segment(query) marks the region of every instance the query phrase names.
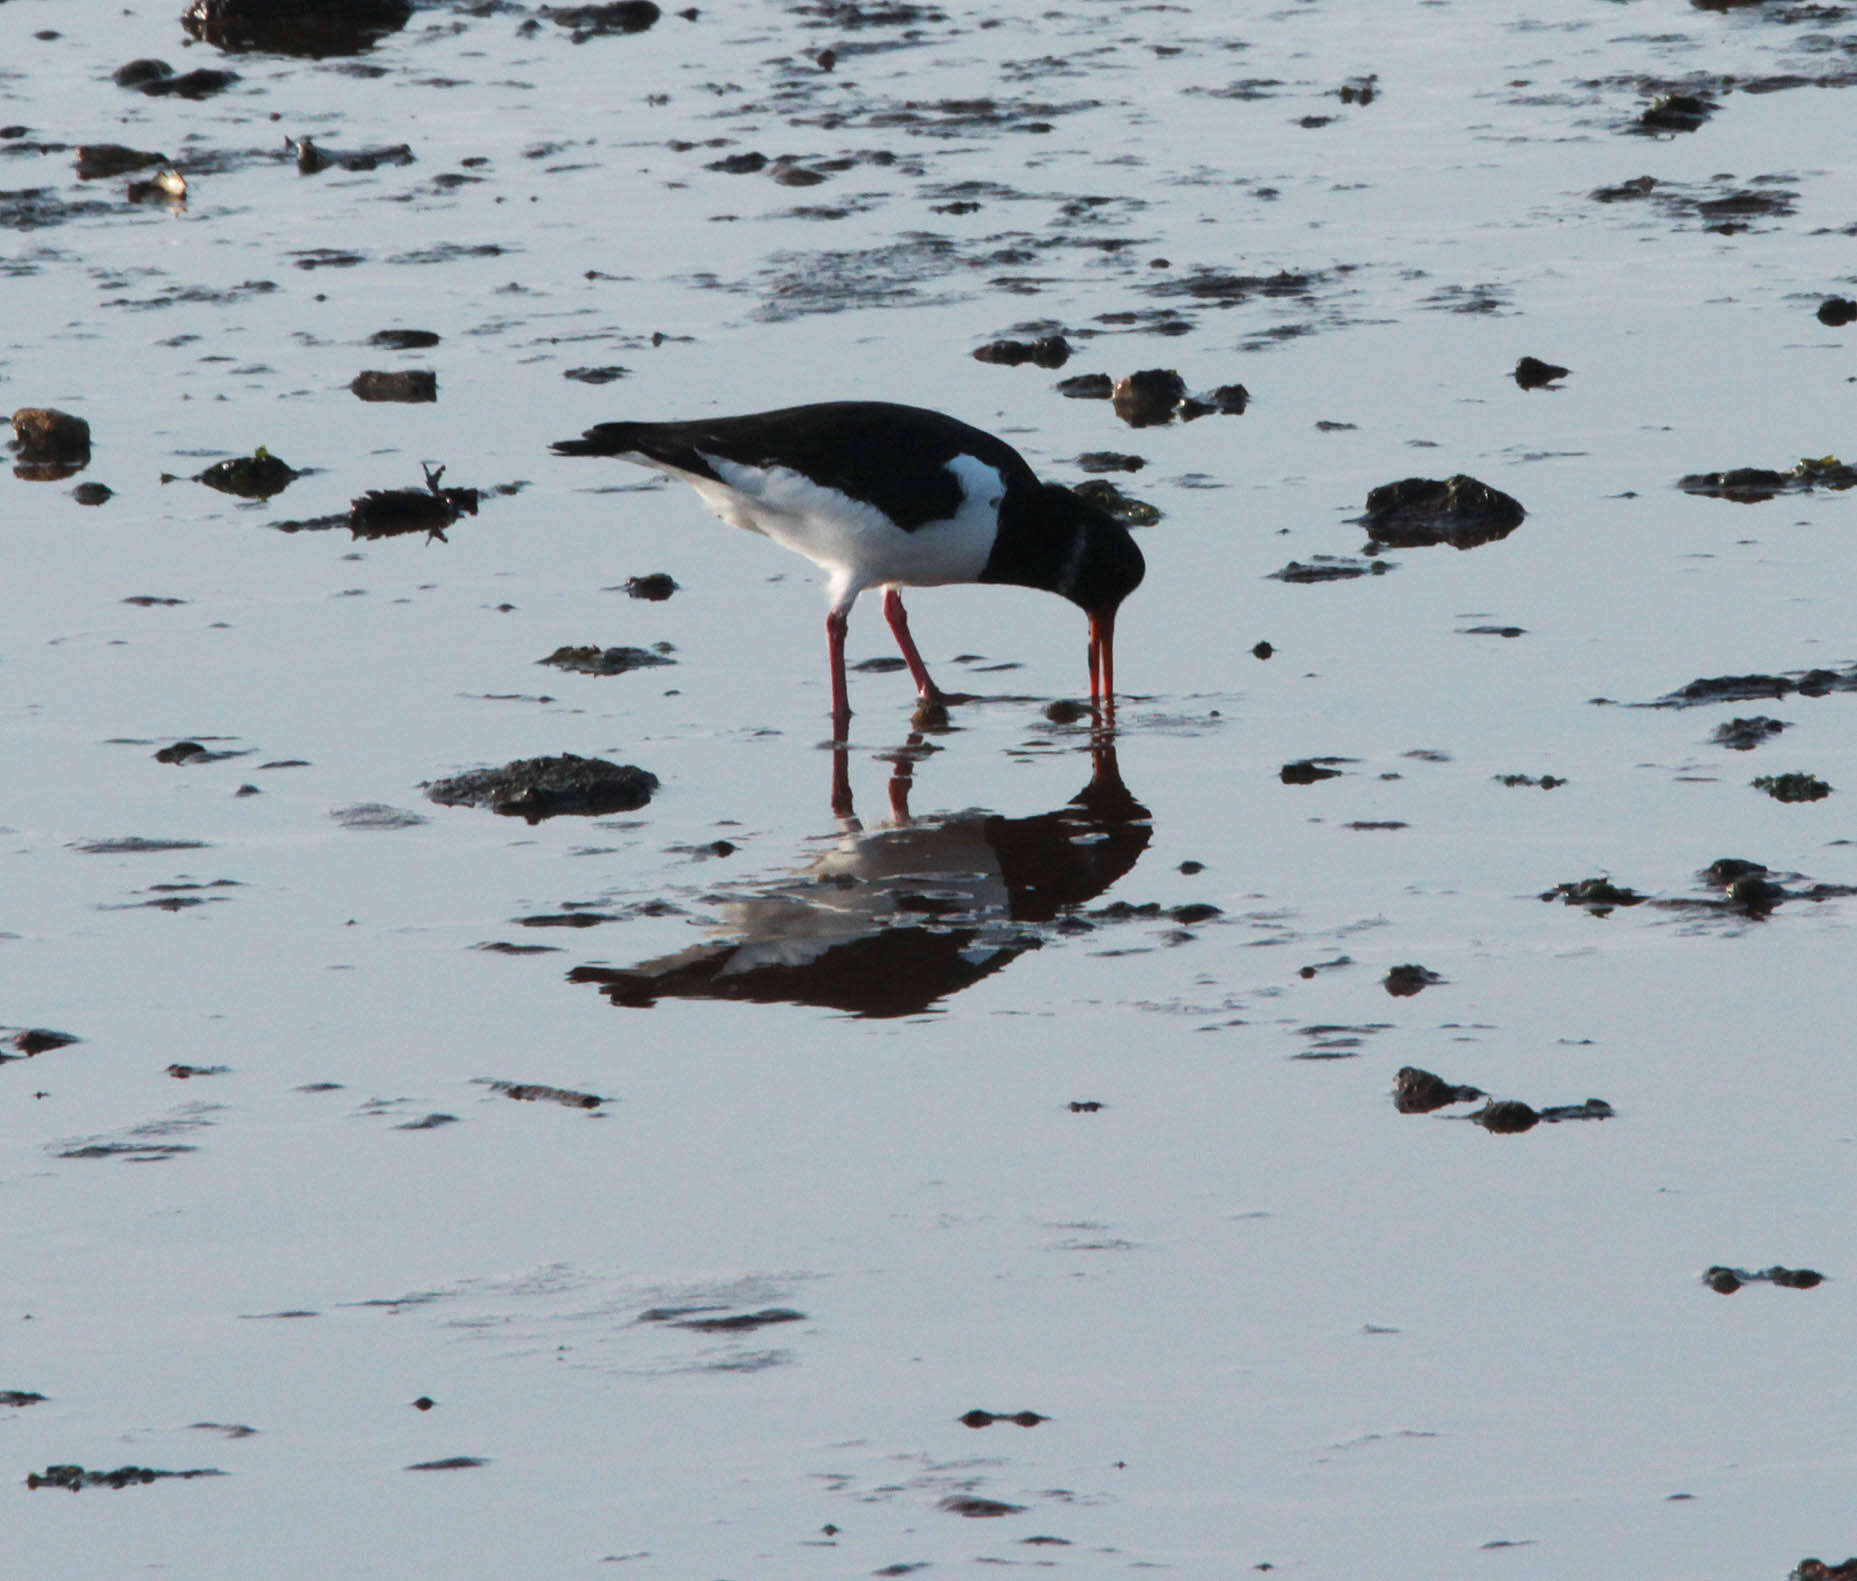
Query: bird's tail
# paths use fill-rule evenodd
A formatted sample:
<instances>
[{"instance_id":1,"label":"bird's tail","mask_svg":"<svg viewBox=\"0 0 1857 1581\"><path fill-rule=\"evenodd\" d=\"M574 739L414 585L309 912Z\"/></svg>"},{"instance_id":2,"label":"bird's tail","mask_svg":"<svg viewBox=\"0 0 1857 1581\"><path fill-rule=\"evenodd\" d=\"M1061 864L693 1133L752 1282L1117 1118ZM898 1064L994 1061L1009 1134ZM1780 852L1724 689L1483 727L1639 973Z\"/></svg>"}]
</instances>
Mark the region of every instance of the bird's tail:
<instances>
[{"instance_id":1,"label":"bird's tail","mask_svg":"<svg viewBox=\"0 0 1857 1581\"><path fill-rule=\"evenodd\" d=\"M629 422L610 422L597 425L587 430L581 438L554 442L551 448L556 454L570 456L614 456L635 453L639 450L637 432L641 425Z\"/></svg>"}]
</instances>

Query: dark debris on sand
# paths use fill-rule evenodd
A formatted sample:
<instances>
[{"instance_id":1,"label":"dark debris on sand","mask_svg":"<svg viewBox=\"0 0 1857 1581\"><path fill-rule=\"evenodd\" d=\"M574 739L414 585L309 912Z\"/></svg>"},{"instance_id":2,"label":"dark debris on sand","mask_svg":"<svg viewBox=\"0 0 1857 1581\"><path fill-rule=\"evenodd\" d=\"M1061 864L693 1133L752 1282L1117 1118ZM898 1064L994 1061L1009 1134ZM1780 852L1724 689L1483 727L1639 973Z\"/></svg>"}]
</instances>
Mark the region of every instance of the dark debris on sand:
<instances>
[{"instance_id":1,"label":"dark debris on sand","mask_svg":"<svg viewBox=\"0 0 1857 1581\"><path fill-rule=\"evenodd\" d=\"M1680 708L1714 703L1777 699L1793 695L1817 698L1834 692L1857 691L1857 665L1843 670L1818 669L1772 674L1753 674L1698 678L1644 706Z\"/></svg>"},{"instance_id":2,"label":"dark debris on sand","mask_svg":"<svg viewBox=\"0 0 1857 1581\"><path fill-rule=\"evenodd\" d=\"M371 490L352 500L347 521L353 538L369 540L422 531L431 539L445 541L445 530L465 514L477 515L481 492L474 488L442 487L444 466L425 466L426 489Z\"/></svg>"},{"instance_id":3,"label":"dark debris on sand","mask_svg":"<svg viewBox=\"0 0 1857 1581\"><path fill-rule=\"evenodd\" d=\"M1459 474L1443 480L1410 478L1379 486L1369 492L1362 521L1374 543L1410 549L1448 543L1462 551L1507 537L1525 519L1525 509L1512 497L1467 475Z\"/></svg>"},{"instance_id":4,"label":"dark debris on sand","mask_svg":"<svg viewBox=\"0 0 1857 1581\"><path fill-rule=\"evenodd\" d=\"M546 657L535 662L575 673L603 676L620 675L637 669L675 664L675 660L667 656L668 644L658 644L656 650L627 646L602 647L593 644L562 646Z\"/></svg>"},{"instance_id":5,"label":"dark debris on sand","mask_svg":"<svg viewBox=\"0 0 1857 1581\"><path fill-rule=\"evenodd\" d=\"M88 1470L76 1464L49 1465L43 1473L30 1473L25 1480L29 1489L52 1487L76 1492L87 1488L106 1487L119 1489L167 1479L192 1479L226 1475L215 1467L174 1471L127 1465L110 1471Z\"/></svg>"},{"instance_id":6,"label":"dark debris on sand","mask_svg":"<svg viewBox=\"0 0 1857 1581\"><path fill-rule=\"evenodd\" d=\"M558 815L598 816L636 810L647 805L660 783L657 777L644 769L571 754L512 761L500 768L475 770L429 783L423 787L430 799L441 804L481 807L503 815L524 817L530 824Z\"/></svg>"},{"instance_id":7,"label":"dark debris on sand","mask_svg":"<svg viewBox=\"0 0 1857 1581\"><path fill-rule=\"evenodd\" d=\"M1748 1283L1769 1283L1781 1288L1812 1289L1824 1282L1825 1275L1811 1269L1791 1269L1778 1265L1752 1272L1742 1269L1718 1265L1708 1269L1703 1276L1703 1283L1718 1294L1733 1294Z\"/></svg>"},{"instance_id":8,"label":"dark debris on sand","mask_svg":"<svg viewBox=\"0 0 1857 1581\"><path fill-rule=\"evenodd\" d=\"M350 55L365 52L385 35L403 28L413 15L411 0L190 0L180 18L184 28L197 39L232 54L253 51L317 57Z\"/></svg>"}]
</instances>

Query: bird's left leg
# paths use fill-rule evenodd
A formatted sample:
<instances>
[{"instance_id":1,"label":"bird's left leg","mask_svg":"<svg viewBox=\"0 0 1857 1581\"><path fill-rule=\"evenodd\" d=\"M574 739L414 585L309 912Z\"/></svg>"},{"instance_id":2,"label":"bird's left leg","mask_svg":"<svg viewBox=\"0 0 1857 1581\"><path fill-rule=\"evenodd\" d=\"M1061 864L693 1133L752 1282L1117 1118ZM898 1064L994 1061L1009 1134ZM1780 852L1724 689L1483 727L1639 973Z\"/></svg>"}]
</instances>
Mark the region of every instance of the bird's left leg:
<instances>
[{"instance_id":1,"label":"bird's left leg","mask_svg":"<svg viewBox=\"0 0 1857 1581\"><path fill-rule=\"evenodd\" d=\"M945 704L949 700L933 683L910 633L907 617L898 589L892 585L884 590L883 613L890 626L923 702L938 705Z\"/></svg>"}]
</instances>

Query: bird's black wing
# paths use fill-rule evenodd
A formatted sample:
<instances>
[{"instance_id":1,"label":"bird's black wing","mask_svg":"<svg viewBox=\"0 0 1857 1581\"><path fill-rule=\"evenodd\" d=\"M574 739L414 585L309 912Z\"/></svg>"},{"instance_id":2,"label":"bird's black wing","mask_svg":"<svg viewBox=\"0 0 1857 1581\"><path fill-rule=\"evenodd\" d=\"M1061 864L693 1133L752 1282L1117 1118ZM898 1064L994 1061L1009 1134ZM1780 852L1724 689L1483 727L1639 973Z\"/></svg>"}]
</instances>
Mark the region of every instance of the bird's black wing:
<instances>
[{"instance_id":1,"label":"bird's black wing","mask_svg":"<svg viewBox=\"0 0 1857 1581\"><path fill-rule=\"evenodd\" d=\"M1004 487L1036 487L1036 478L1023 458L1006 442L941 413L888 403L837 401L740 416L669 423L614 422L590 428L582 439L558 442L553 448L562 455L622 455L724 483L712 464L718 460L761 469L781 468L801 473L823 487L877 507L906 531L956 515L967 496L962 481L948 464L965 454L997 472Z\"/></svg>"}]
</instances>

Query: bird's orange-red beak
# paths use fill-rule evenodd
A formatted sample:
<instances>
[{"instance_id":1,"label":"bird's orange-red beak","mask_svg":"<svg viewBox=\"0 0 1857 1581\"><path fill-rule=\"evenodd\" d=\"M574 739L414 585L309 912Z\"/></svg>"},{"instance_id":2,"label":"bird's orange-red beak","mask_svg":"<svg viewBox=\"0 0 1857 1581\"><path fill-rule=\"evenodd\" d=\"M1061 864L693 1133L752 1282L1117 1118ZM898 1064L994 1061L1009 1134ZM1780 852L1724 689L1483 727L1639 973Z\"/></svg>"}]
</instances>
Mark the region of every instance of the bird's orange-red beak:
<instances>
[{"instance_id":1,"label":"bird's orange-red beak","mask_svg":"<svg viewBox=\"0 0 1857 1581\"><path fill-rule=\"evenodd\" d=\"M1114 675L1113 640L1116 606L1112 605L1091 612L1088 655L1092 705L1099 704L1108 712L1114 712Z\"/></svg>"}]
</instances>

